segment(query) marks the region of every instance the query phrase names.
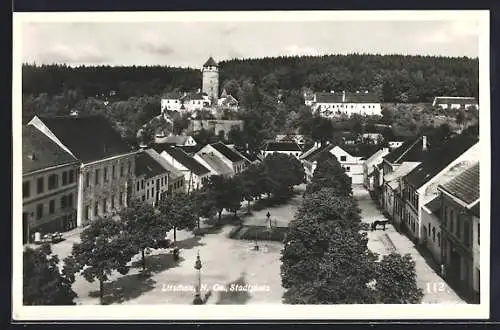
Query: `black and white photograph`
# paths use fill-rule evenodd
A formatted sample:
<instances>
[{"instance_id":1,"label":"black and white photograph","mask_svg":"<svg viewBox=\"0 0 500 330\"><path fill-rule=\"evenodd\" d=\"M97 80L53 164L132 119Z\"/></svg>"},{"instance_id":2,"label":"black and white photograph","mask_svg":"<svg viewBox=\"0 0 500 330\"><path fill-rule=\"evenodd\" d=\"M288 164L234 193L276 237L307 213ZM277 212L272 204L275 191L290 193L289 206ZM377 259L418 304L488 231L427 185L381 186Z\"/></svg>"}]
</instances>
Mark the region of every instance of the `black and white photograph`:
<instances>
[{"instance_id":1,"label":"black and white photograph","mask_svg":"<svg viewBox=\"0 0 500 330\"><path fill-rule=\"evenodd\" d=\"M328 319L351 320L404 319L483 319L489 317L490 227L490 158L489 11L433 11L379 11L203 12L13 13L13 259L12 316L14 320L135 320Z\"/></svg>"}]
</instances>

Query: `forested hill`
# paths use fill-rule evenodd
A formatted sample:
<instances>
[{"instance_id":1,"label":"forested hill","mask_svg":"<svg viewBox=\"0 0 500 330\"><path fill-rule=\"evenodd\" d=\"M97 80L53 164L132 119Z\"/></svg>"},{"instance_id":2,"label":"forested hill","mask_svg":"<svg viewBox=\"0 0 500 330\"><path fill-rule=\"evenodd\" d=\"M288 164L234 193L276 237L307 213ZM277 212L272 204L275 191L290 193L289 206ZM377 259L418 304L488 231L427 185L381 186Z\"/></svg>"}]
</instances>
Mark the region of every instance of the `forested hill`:
<instances>
[{"instance_id":1,"label":"forested hill","mask_svg":"<svg viewBox=\"0 0 500 330\"><path fill-rule=\"evenodd\" d=\"M307 87L315 91L346 90L370 90L376 92L383 102L430 102L435 95L458 96L478 96L478 59L420 56L351 54L347 55L311 56L232 60L220 62L220 85L235 95L245 81L253 82L267 92L281 90L296 90ZM107 94L112 90L117 92L120 99L126 99L133 96L156 95L175 89L184 90L194 90L201 87L201 74L200 70L157 66L112 67L108 66L84 67L71 67L63 65L36 66L32 65L23 65L23 94L35 94L46 93L50 95L60 94L65 90L76 90L85 97Z\"/></svg>"}]
</instances>

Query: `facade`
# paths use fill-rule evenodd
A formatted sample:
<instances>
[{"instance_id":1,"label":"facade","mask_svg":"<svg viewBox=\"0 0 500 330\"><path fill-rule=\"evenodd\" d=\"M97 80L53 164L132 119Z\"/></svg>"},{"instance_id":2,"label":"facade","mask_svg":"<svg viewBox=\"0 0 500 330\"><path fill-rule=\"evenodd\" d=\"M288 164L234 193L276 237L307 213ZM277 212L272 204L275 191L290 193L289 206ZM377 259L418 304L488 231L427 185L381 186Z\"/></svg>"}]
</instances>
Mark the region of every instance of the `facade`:
<instances>
[{"instance_id":1,"label":"facade","mask_svg":"<svg viewBox=\"0 0 500 330\"><path fill-rule=\"evenodd\" d=\"M366 160L363 165L363 185L370 191L372 191L374 187L374 168L378 165L382 163L383 157L389 153L389 148L382 148L375 153Z\"/></svg>"},{"instance_id":2,"label":"facade","mask_svg":"<svg viewBox=\"0 0 500 330\"><path fill-rule=\"evenodd\" d=\"M77 220L77 226L85 226L91 221L101 217L113 216L118 211L127 205L128 200L131 196L131 185L134 181L135 171L135 152L127 144L104 117L98 116L86 116L84 117L35 117L28 123L38 129L81 162L78 179Z\"/></svg>"},{"instance_id":3,"label":"facade","mask_svg":"<svg viewBox=\"0 0 500 330\"><path fill-rule=\"evenodd\" d=\"M161 165L157 160L150 155L150 152L156 152L150 148L148 153L145 149L136 154L135 163L135 180L132 186L132 197L141 201L146 202L154 206L157 206L159 202L167 197L169 182L169 171Z\"/></svg>"},{"instance_id":4,"label":"facade","mask_svg":"<svg viewBox=\"0 0 500 330\"><path fill-rule=\"evenodd\" d=\"M218 143L209 144L205 146L196 153L200 155L205 154L209 154L213 155L217 157L232 170L232 175L236 175L244 171L249 165L247 161L240 153L233 149L227 146L220 142L216 142Z\"/></svg>"},{"instance_id":5,"label":"facade","mask_svg":"<svg viewBox=\"0 0 500 330\"><path fill-rule=\"evenodd\" d=\"M227 138L229 133L233 128L237 128L241 131L243 130L244 122L241 120L216 120L218 119L210 120L195 120L191 119L188 127L187 131L193 134L195 134L203 129L213 132L217 136L221 131L224 132L225 137Z\"/></svg>"},{"instance_id":6,"label":"facade","mask_svg":"<svg viewBox=\"0 0 500 330\"><path fill-rule=\"evenodd\" d=\"M173 147L164 149L160 154L165 160L183 174L184 178L184 192L189 193L202 188L206 181L211 176L210 170L201 164L192 157L179 148Z\"/></svg>"},{"instance_id":7,"label":"facade","mask_svg":"<svg viewBox=\"0 0 500 330\"><path fill-rule=\"evenodd\" d=\"M421 244L429 237L428 227L424 227L422 221L422 210L421 206L425 205L433 196L433 191L428 189L444 177L448 171L461 162L472 159L476 156L479 149L478 139L474 137L462 136L458 136L453 138L440 148L430 150L424 161L407 175L403 178L404 184L403 198L405 203L405 210L407 217L405 222L409 230L407 232L410 238Z\"/></svg>"},{"instance_id":8,"label":"facade","mask_svg":"<svg viewBox=\"0 0 500 330\"><path fill-rule=\"evenodd\" d=\"M363 156L353 155L345 150L339 146L334 146L329 152L335 156L340 164L344 169L346 173L351 179L353 185L359 184L363 184L363 166L365 159Z\"/></svg>"},{"instance_id":9,"label":"facade","mask_svg":"<svg viewBox=\"0 0 500 330\"><path fill-rule=\"evenodd\" d=\"M432 105L437 106L443 109L467 109L471 108L478 109L479 107L477 100L473 97L450 97L443 96L439 97L435 97Z\"/></svg>"},{"instance_id":10,"label":"facade","mask_svg":"<svg viewBox=\"0 0 500 330\"><path fill-rule=\"evenodd\" d=\"M298 158L302 153L300 146L296 142L288 141L282 141L280 142L268 142L262 151L263 157L266 157L274 153L279 153L284 154Z\"/></svg>"},{"instance_id":11,"label":"facade","mask_svg":"<svg viewBox=\"0 0 500 330\"><path fill-rule=\"evenodd\" d=\"M232 95L228 94L227 93L225 89L224 89L220 97L217 101L217 104L221 107L235 111L238 110L239 104L239 103Z\"/></svg>"},{"instance_id":12,"label":"facade","mask_svg":"<svg viewBox=\"0 0 500 330\"><path fill-rule=\"evenodd\" d=\"M357 114L365 116L372 115L381 116L381 104L376 95L367 91L351 93L343 91L341 92L335 92L333 91L329 93L315 93L315 101L312 105L312 110L317 112L322 116L328 118L333 118L345 115L350 116L353 114Z\"/></svg>"},{"instance_id":13,"label":"facade","mask_svg":"<svg viewBox=\"0 0 500 330\"><path fill-rule=\"evenodd\" d=\"M53 232L61 232L73 229L77 226L76 218L77 181L80 164L78 160L33 126L27 125L22 128L23 176L23 244L33 241L35 231L43 234Z\"/></svg>"},{"instance_id":14,"label":"facade","mask_svg":"<svg viewBox=\"0 0 500 330\"><path fill-rule=\"evenodd\" d=\"M171 92L164 95L161 100L161 112L163 113L168 110L169 111L175 111L179 112L181 111L182 101L183 94L182 94L178 92Z\"/></svg>"},{"instance_id":15,"label":"facade","mask_svg":"<svg viewBox=\"0 0 500 330\"><path fill-rule=\"evenodd\" d=\"M219 93L219 76L218 65L211 56L205 63L202 68L202 92L206 94L210 100L216 103L218 99Z\"/></svg>"},{"instance_id":16,"label":"facade","mask_svg":"<svg viewBox=\"0 0 500 330\"><path fill-rule=\"evenodd\" d=\"M178 170L171 164L164 159L155 149L150 148L143 151L154 159L167 171L168 175L168 185L167 196L170 196L176 193L183 192L185 191L185 181L184 174Z\"/></svg>"},{"instance_id":17,"label":"facade","mask_svg":"<svg viewBox=\"0 0 500 330\"><path fill-rule=\"evenodd\" d=\"M374 144L381 144L384 140L382 134L378 133L365 133L361 135L361 140L363 143Z\"/></svg>"},{"instance_id":18,"label":"facade","mask_svg":"<svg viewBox=\"0 0 500 330\"><path fill-rule=\"evenodd\" d=\"M476 302L479 303L480 281L480 265L479 258L480 242L479 187L479 163L476 163L458 176L438 188L441 193L441 205L442 257L442 261L445 267L445 277L448 282L470 297Z\"/></svg>"}]
</instances>

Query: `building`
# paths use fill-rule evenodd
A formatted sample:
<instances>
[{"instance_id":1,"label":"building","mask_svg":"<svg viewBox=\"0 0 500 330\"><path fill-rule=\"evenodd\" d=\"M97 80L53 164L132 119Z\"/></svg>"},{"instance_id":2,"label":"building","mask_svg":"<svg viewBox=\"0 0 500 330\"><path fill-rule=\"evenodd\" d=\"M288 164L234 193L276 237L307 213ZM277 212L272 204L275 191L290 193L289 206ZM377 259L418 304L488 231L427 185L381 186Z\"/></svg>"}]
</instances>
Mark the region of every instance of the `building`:
<instances>
[{"instance_id":1,"label":"building","mask_svg":"<svg viewBox=\"0 0 500 330\"><path fill-rule=\"evenodd\" d=\"M388 145L391 150L397 149L398 148L403 145L404 141L398 141L394 140L392 141L388 141Z\"/></svg>"},{"instance_id":2,"label":"building","mask_svg":"<svg viewBox=\"0 0 500 330\"><path fill-rule=\"evenodd\" d=\"M205 146L196 153L200 155L206 154L210 154L217 157L232 170L232 175L238 174L242 172L247 168L249 164L245 158L238 152L234 149L227 146L220 142L216 142L218 143L209 144Z\"/></svg>"},{"instance_id":3,"label":"building","mask_svg":"<svg viewBox=\"0 0 500 330\"><path fill-rule=\"evenodd\" d=\"M474 302L479 303L480 281L480 227L479 174L479 163L476 163L452 180L438 187L441 194L441 204L442 260L445 267L445 279L466 294L473 298Z\"/></svg>"},{"instance_id":4,"label":"building","mask_svg":"<svg viewBox=\"0 0 500 330\"><path fill-rule=\"evenodd\" d=\"M463 136L456 136L447 142L442 146L428 151L421 164L414 169L403 178L404 189L403 193L404 207L404 220L401 224L406 227L408 236L415 241L422 244L429 234L427 226L424 227L422 221L422 210L421 206L424 205L432 199L432 192L427 192L429 188L441 178L451 168L463 161L475 156L479 150L479 146L477 137Z\"/></svg>"},{"instance_id":5,"label":"building","mask_svg":"<svg viewBox=\"0 0 500 330\"><path fill-rule=\"evenodd\" d=\"M144 150L136 154L135 163L135 180L132 189L132 194L133 198L146 202L156 207L160 201L166 198L168 192L169 182L169 173L167 169L149 154L152 152L157 152L149 148L148 151Z\"/></svg>"},{"instance_id":6,"label":"building","mask_svg":"<svg viewBox=\"0 0 500 330\"><path fill-rule=\"evenodd\" d=\"M198 144L197 143L192 136L186 135L168 135L170 136L163 137L159 137L155 138L155 144L162 144L174 146L195 146Z\"/></svg>"},{"instance_id":7,"label":"building","mask_svg":"<svg viewBox=\"0 0 500 330\"><path fill-rule=\"evenodd\" d=\"M87 225L91 221L101 217L111 216L126 206L131 193L130 185L134 182L135 170L135 151L122 139L120 135L104 117L95 116L67 117L34 117L28 124L37 128L61 147L81 162L78 179L77 222L78 227Z\"/></svg>"},{"instance_id":8,"label":"building","mask_svg":"<svg viewBox=\"0 0 500 330\"><path fill-rule=\"evenodd\" d=\"M170 92L163 95L163 96L161 100L161 112L164 113L168 110L169 111L175 111L179 112L181 111L182 101L183 94L179 92Z\"/></svg>"},{"instance_id":9,"label":"building","mask_svg":"<svg viewBox=\"0 0 500 330\"><path fill-rule=\"evenodd\" d=\"M335 146L331 145L321 145L320 143L316 142L313 147L306 151L299 157L304 167L306 182L310 182L312 179L315 170L318 164L319 159L326 156L329 157L335 157L329 151Z\"/></svg>"},{"instance_id":10,"label":"building","mask_svg":"<svg viewBox=\"0 0 500 330\"><path fill-rule=\"evenodd\" d=\"M225 177L232 177L233 173L232 169L217 156L212 153L201 153L193 155L194 159L204 166L209 169L212 175L221 175Z\"/></svg>"},{"instance_id":11,"label":"building","mask_svg":"<svg viewBox=\"0 0 500 330\"><path fill-rule=\"evenodd\" d=\"M277 134L274 141L279 142L289 141L297 143L301 149L302 149L306 142L306 138L304 135L298 134Z\"/></svg>"},{"instance_id":12,"label":"building","mask_svg":"<svg viewBox=\"0 0 500 330\"><path fill-rule=\"evenodd\" d=\"M383 136L379 133L363 133L361 136L361 141L362 143L375 144L381 144L384 140Z\"/></svg>"},{"instance_id":13,"label":"building","mask_svg":"<svg viewBox=\"0 0 500 330\"><path fill-rule=\"evenodd\" d=\"M346 174L350 177L353 185L359 184L363 184L363 166L365 159L366 159L364 155L358 153L354 148L348 150L347 146L336 146L328 151L335 156L340 164L344 169Z\"/></svg>"},{"instance_id":14,"label":"building","mask_svg":"<svg viewBox=\"0 0 500 330\"><path fill-rule=\"evenodd\" d=\"M381 116L381 104L376 95L367 91L363 92L357 91L354 93L344 92L346 91L338 92L333 91L329 93L315 93L315 101L312 106L312 110L317 112L322 116L328 118L333 118L345 115L350 116L353 114L357 114L365 116L369 115L374 116Z\"/></svg>"},{"instance_id":15,"label":"building","mask_svg":"<svg viewBox=\"0 0 500 330\"><path fill-rule=\"evenodd\" d=\"M210 176L211 175L210 170L201 164L191 156L186 153L181 149L176 147L168 147L160 153L161 156L184 175L184 184L186 193L201 189Z\"/></svg>"},{"instance_id":16,"label":"building","mask_svg":"<svg viewBox=\"0 0 500 330\"><path fill-rule=\"evenodd\" d=\"M143 151L147 153L168 172L168 185L167 196L170 196L176 193L185 192L185 181L184 174L181 172L171 164L164 159L155 149L150 148Z\"/></svg>"},{"instance_id":17,"label":"building","mask_svg":"<svg viewBox=\"0 0 500 330\"><path fill-rule=\"evenodd\" d=\"M439 97L435 97L432 106L436 107L440 107L442 109L467 109L471 108L478 109L479 105L475 97L453 97L441 96Z\"/></svg>"},{"instance_id":18,"label":"building","mask_svg":"<svg viewBox=\"0 0 500 330\"><path fill-rule=\"evenodd\" d=\"M382 163L383 157L389 153L389 148L382 148L375 153L366 160L363 165L363 185L370 191L372 191L374 187L374 170L376 166Z\"/></svg>"},{"instance_id":19,"label":"building","mask_svg":"<svg viewBox=\"0 0 500 330\"><path fill-rule=\"evenodd\" d=\"M224 89L220 97L217 101L217 104L221 107L235 111L237 111L239 106L239 102L232 95L228 94L227 93L225 89Z\"/></svg>"},{"instance_id":20,"label":"building","mask_svg":"<svg viewBox=\"0 0 500 330\"><path fill-rule=\"evenodd\" d=\"M222 131L224 135L226 139L231 129L236 128L242 131L244 124L243 120L219 120L215 119L211 120L201 120L191 119L189 122L188 128L187 130L189 133L194 135L203 129L211 132L218 136Z\"/></svg>"},{"instance_id":21,"label":"building","mask_svg":"<svg viewBox=\"0 0 500 330\"><path fill-rule=\"evenodd\" d=\"M284 154L298 158L302 153L300 146L294 141L285 141L277 142L273 141L265 144L262 150L262 154L264 158L271 154L276 153Z\"/></svg>"},{"instance_id":22,"label":"building","mask_svg":"<svg viewBox=\"0 0 500 330\"><path fill-rule=\"evenodd\" d=\"M218 65L212 57L210 57L205 63L202 68L202 92L205 93L212 102L217 103L218 98L219 94L219 76Z\"/></svg>"},{"instance_id":23,"label":"building","mask_svg":"<svg viewBox=\"0 0 500 330\"><path fill-rule=\"evenodd\" d=\"M23 199L23 244L33 240L34 233L39 232L43 234L53 232L61 232L73 229L77 226L76 213L78 174L80 163L77 159L40 131L33 126L27 125L22 129Z\"/></svg>"}]
</instances>

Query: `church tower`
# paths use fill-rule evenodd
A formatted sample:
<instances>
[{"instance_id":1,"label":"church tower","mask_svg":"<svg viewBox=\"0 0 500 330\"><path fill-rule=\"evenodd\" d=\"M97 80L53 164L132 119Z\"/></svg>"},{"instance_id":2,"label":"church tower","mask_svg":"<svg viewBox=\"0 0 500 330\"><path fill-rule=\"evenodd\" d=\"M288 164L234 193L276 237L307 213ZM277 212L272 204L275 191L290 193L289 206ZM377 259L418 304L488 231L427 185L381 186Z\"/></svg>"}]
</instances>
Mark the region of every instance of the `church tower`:
<instances>
[{"instance_id":1,"label":"church tower","mask_svg":"<svg viewBox=\"0 0 500 330\"><path fill-rule=\"evenodd\" d=\"M219 78L218 65L212 57L210 57L203 66L202 71L202 92L207 94L210 99L213 103L216 103L218 99L219 82Z\"/></svg>"}]
</instances>

